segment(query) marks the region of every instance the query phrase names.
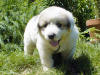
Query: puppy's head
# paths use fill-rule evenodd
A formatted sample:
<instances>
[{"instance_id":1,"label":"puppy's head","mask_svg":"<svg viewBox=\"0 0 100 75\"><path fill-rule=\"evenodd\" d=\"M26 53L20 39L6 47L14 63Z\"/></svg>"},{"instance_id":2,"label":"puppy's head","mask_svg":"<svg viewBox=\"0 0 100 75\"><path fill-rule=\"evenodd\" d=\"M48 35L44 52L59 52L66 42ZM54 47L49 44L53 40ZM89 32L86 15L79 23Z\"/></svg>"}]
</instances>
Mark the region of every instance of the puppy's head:
<instances>
[{"instance_id":1,"label":"puppy's head","mask_svg":"<svg viewBox=\"0 0 100 75\"><path fill-rule=\"evenodd\" d=\"M41 35L51 46L56 47L59 45L60 40L64 39L63 38L63 36L68 35L72 29L74 25L74 20L72 14L68 11L62 8L53 6L51 7L50 7L46 9L40 13L40 16L38 24L39 31Z\"/></svg>"}]
</instances>

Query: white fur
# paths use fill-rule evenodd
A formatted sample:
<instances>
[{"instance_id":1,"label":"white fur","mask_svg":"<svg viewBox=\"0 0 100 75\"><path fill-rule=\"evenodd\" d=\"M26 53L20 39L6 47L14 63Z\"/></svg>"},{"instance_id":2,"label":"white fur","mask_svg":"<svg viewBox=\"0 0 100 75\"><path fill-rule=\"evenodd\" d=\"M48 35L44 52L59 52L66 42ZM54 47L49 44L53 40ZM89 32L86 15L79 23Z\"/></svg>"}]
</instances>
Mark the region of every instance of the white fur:
<instances>
[{"instance_id":1,"label":"white fur","mask_svg":"<svg viewBox=\"0 0 100 75\"><path fill-rule=\"evenodd\" d=\"M40 14L32 18L28 23L25 30L24 37L24 51L25 55L31 55L33 54L33 50L36 48L37 48L40 56L41 62L41 63L43 66L43 70L45 71L52 67L53 67L53 62L52 55L58 48L60 45L60 49L59 52L61 52L63 56L64 60L66 60L71 57L72 57L74 53L76 48L76 44L78 37L78 30L75 24L74 23L73 15L68 11L62 8L54 6L50 7L41 12ZM63 23L64 24L68 21L65 19L68 19L71 25L70 30L69 32L67 28L65 29L59 29L55 24L56 21L59 21ZM53 33L57 34L56 35L54 39L54 40L58 40L61 39L60 44L55 47L49 44L51 43L48 42L52 41L48 38L48 34L49 35ZM49 22L48 26L43 30L40 31L38 27L38 24L43 25L44 21L45 21Z\"/></svg>"}]
</instances>

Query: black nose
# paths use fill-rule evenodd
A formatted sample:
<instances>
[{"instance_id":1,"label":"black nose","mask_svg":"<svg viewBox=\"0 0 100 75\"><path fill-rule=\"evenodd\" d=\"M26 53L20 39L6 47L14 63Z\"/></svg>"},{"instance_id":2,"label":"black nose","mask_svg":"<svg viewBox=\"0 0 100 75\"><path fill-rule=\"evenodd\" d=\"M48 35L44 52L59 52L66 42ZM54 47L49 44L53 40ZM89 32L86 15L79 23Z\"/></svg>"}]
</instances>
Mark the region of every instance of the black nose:
<instances>
[{"instance_id":1,"label":"black nose","mask_svg":"<svg viewBox=\"0 0 100 75\"><path fill-rule=\"evenodd\" d=\"M53 35L48 35L49 39L54 39L55 35L56 34L51 34Z\"/></svg>"}]
</instances>

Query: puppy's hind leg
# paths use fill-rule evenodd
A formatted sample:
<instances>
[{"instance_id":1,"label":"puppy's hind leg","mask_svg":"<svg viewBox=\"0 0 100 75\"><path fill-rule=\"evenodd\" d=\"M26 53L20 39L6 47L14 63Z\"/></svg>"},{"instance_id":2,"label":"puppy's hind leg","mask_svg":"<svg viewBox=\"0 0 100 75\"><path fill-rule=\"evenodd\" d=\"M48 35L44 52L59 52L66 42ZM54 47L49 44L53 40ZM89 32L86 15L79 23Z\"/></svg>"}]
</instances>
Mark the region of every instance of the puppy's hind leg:
<instances>
[{"instance_id":1,"label":"puppy's hind leg","mask_svg":"<svg viewBox=\"0 0 100 75\"><path fill-rule=\"evenodd\" d=\"M35 45L31 42L27 42L29 43L24 43L24 54L27 55L33 55L33 52L35 48Z\"/></svg>"}]
</instances>

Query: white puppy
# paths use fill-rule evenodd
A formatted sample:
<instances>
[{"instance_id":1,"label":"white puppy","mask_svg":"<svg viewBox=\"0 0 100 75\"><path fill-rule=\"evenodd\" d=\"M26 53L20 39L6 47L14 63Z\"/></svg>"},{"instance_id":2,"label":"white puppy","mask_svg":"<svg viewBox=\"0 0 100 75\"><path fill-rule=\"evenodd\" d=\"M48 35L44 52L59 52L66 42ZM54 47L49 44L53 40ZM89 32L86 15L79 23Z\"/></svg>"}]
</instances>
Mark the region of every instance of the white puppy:
<instances>
[{"instance_id":1,"label":"white puppy","mask_svg":"<svg viewBox=\"0 0 100 75\"><path fill-rule=\"evenodd\" d=\"M74 19L72 13L62 8L54 6L47 8L44 10L38 15L33 17L29 22L26 27L24 35L24 51L25 55L32 55L33 53L33 51L36 47L37 48L40 56L41 62L41 63L43 66L43 70L45 71L52 67L53 67L54 60L53 62L52 56L54 53L58 53L61 52L63 59L66 60L71 57L73 56L76 46L76 42L78 38L78 30L76 26L75 27Z\"/></svg>"}]
</instances>

